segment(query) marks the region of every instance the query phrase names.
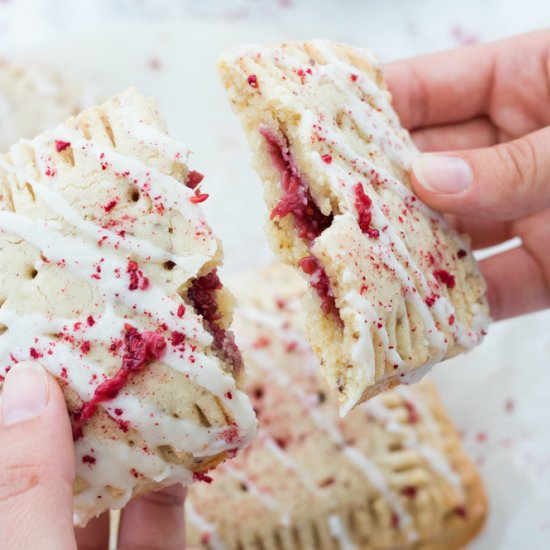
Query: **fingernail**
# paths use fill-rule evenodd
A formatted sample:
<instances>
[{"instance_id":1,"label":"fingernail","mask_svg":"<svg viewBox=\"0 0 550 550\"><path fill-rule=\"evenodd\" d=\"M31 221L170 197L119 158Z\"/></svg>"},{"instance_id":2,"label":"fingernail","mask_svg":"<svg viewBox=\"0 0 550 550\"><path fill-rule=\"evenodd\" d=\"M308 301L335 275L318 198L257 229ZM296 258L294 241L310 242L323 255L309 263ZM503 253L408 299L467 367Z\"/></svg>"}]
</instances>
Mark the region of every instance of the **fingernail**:
<instances>
[{"instance_id":1,"label":"fingernail","mask_svg":"<svg viewBox=\"0 0 550 550\"><path fill-rule=\"evenodd\" d=\"M454 194L462 192L471 186L473 178L472 170L467 162L461 158L457 157L435 154L424 154L415 158L412 162L412 169L417 179L425 189L434 193L445 194Z\"/></svg>"},{"instance_id":2,"label":"fingernail","mask_svg":"<svg viewBox=\"0 0 550 550\"><path fill-rule=\"evenodd\" d=\"M44 369L38 364L31 362L21 362L14 366L7 374L4 381L2 395L2 407L4 424L11 425L37 417L45 411L48 401L48 380Z\"/></svg>"}]
</instances>

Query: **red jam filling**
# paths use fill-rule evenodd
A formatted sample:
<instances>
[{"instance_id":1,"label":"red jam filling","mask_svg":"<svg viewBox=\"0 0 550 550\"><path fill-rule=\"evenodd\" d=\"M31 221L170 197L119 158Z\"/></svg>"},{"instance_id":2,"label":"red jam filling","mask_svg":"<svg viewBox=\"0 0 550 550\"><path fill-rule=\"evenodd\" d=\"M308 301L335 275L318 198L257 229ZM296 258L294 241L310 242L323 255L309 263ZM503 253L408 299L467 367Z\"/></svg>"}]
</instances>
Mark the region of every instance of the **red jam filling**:
<instances>
[{"instance_id":1,"label":"red jam filling","mask_svg":"<svg viewBox=\"0 0 550 550\"><path fill-rule=\"evenodd\" d=\"M320 299L322 312L328 315L332 314L340 321L339 311L336 305L334 295L327 274L317 258L314 256L308 256L299 261L299 265L303 272L310 276L309 282L311 287L315 289Z\"/></svg>"},{"instance_id":2,"label":"red jam filling","mask_svg":"<svg viewBox=\"0 0 550 550\"><path fill-rule=\"evenodd\" d=\"M217 274L217 270L215 269L206 275L195 279L187 292L187 296L197 313L202 316L208 330L214 339L214 346L221 358L231 364L237 373L242 367L243 363L240 352L235 342L233 333L225 329L220 323L222 316L219 310L216 298L216 292L222 289L223 286Z\"/></svg>"},{"instance_id":3,"label":"red jam filling","mask_svg":"<svg viewBox=\"0 0 550 550\"><path fill-rule=\"evenodd\" d=\"M147 367L153 361L161 359L167 346L164 337L155 332L140 332L133 326L126 324L123 341L124 349L121 366L115 375L107 379L97 387L91 400L87 402L78 410L74 411L73 439L78 439L83 436L82 425L92 417L100 403L113 399L117 396L120 391L128 382L131 376Z\"/></svg>"},{"instance_id":4,"label":"red jam filling","mask_svg":"<svg viewBox=\"0 0 550 550\"><path fill-rule=\"evenodd\" d=\"M266 128L260 128L260 133L266 141L269 154L274 165L279 172L281 179L281 184L283 195L271 213L271 220L277 217L282 218L291 214L299 236L309 244L332 224L333 216L323 214L312 197L307 185L298 173L291 156L288 145Z\"/></svg>"},{"instance_id":5,"label":"red jam filling","mask_svg":"<svg viewBox=\"0 0 550 550\"><path fill-rule=\"evenodd\" d=\"M321 212L314 200L305 181L301 178L293 161L286 138L281 139L267 128L263 127L259 131L266 142L268 151L273 164L280 174L282 192L282 196L272 212L270 218L283 218L287 215L291 215L299 237L309 245L326 229L330 226L333 220L332 214L327 215ZM310 276L310 286L315 289L321 302L321 308L324 313L333 315L341 326L342 323L329 280L327 274L317 258L309 256L300 260L300 266L303 271ZM332 161L332 156L323 154L323 161L329 165Z\"/></svg>"}]
</instances>

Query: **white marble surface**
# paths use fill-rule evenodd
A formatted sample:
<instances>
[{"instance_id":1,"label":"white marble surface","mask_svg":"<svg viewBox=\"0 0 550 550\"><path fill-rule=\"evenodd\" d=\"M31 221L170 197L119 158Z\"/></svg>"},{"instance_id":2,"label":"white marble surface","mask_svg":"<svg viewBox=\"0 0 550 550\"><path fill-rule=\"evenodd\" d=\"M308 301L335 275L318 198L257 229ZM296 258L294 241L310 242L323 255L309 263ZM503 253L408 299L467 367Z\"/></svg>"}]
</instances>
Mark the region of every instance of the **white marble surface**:
<instances>
[{"instance_id":1,"label":"white marble surface","mask_svg":"<svg viewBox=\"0 0 550 550\"><path fill-rule=\"evenodd\" d=\"M131 85L158 98L173 134L187 143L195 152L195 168L207 173L205 184L212 196L206 204L214 225L225 244L228 272L265 263L272 258L262 236L264 209L256 176L249 165L249 156L239 126L228 108L214 70L215 59L223 49L243 42L270 41L295 38L328 37L374 48L386 60L455 46L470 40L489 40L550 25L550 2L546 0L362 0L225 0L111 0L0 0L0 54L44 63L93 85L101 95L113 94ZM550 311L494 326L482 347L474 352L435 369L435 376L470 455L479 465L490 497L491 511L485 532L471 547L476 550L540 550L550 548Z\"/></svg>"}]
</instances>

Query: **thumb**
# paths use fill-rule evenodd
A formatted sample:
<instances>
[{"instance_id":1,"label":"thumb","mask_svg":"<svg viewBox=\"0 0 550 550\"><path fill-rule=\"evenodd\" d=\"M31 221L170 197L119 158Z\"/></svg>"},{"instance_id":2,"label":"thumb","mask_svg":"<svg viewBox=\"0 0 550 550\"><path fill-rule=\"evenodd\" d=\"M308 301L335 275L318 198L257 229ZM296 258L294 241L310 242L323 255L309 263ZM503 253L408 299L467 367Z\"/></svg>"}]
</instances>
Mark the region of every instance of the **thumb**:
<instances>
[{"instance_id":1,"label":"thumb","mask_svg":"<svg viewBox=\"0 0 550 550\"><path fill-rule=\"evenodd\" d=\"M63 550L76 548L72 519L72 487L74 476L74 457L70 424L63 395L55 381L40 365L30 362L23 362L14 366L7 374L2 389L0 414L0 548L58 548Z\"/></svg>"},{"instance_id":2,"label":"thumb","mask_svg":"<svg viewBox=\"0 0 550 550\"><path fill-rule=\"evenodd\" d=\"M412 161L412 186L421 199L436 209L445 212L467 217L481 217L496 220L508 220L517 219L550 206L550 127L541 130L510 142L486 148L452 152L441 154L431 153L420 155Z\"/></svg>"}]
</instances>

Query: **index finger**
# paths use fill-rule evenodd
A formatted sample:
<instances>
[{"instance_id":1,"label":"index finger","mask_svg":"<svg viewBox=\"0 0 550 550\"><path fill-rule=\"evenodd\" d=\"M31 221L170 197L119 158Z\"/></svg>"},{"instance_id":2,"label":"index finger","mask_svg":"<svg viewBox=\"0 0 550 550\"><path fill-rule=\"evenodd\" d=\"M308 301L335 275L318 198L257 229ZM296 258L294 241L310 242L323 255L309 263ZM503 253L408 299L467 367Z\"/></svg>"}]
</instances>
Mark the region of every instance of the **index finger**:
<instances>
[{"instance_id":1,"label":"index finger","mask_svg":"<svg viewBox=\"0 0 550 550\"><path fill-rule=\"evenodd\" d=\"M121 514L118 541L118 547L125 550L144 549L180 550L185 547L184 501L186 493L186 489L180 485L174 485L155 492L149 493L129 503L124 509Z\"/></svg>"},{"instance_id":2,"label":"index finger","mask_svg":"<svg viewBox=\"0 0 550 550\"><path fill-rule=\"evenodd\" d=\"M422 127L453 123L470 119L486 113L492 89L496 54L495 44L481 44L468 46L458 49L390 63L384 69L384 75L393 97L393 104L404 126L411 131Z\"/></svg>"}]
</instances>

